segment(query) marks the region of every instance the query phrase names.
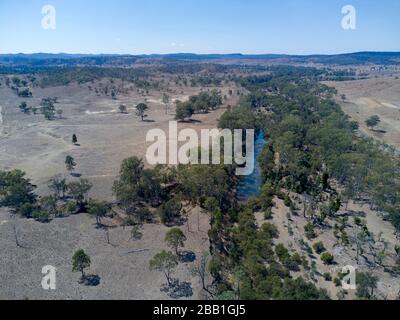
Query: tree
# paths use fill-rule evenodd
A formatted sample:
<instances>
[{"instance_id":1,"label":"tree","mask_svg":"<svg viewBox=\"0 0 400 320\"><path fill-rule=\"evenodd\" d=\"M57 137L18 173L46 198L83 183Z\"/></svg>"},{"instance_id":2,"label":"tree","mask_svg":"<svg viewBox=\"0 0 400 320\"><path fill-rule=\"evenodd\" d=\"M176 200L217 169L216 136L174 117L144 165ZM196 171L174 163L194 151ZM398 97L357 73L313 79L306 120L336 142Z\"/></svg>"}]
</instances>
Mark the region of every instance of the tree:
<instances>
[{"instance_id":1,"label":"tree","mask_svg":"<svg viewBox=\"0 0 400 320\"><path fill-rule=\"evenodd\" d=\"M357 273L356 275L357 291L356 293L359 298L368 299L372 299L374 296L374 289L376 289L377 288L378 278L370 273Z\"/></svg>"},{"instance_id":2,"label":"tree","mask_svg":"<svg viewBox=\"0 0 400 320\"><path fill-rule=\"evenodd\" d=\"M184 121L192 117L194 113L194 109L190 102L186 102L182 103L181 101L176 101L176 112L175 119L179 121Z\"/></svg>"},{"instance_id":3,"label":"tree","mask_svg":"<svg viewBox=\"0 0 400 320\"><path fill-rule=\"evenodd\" d=\"M5 171L0 170L0 207L2 206L12 208L15 212L20 214L26 217L30 217L32 213L34 204L36 203L37 196L34 194L35 186L31 184L30 180L25 177L25 173L19 170Z\"/></svg>"},{"instance_id":4,"label":"tree","mask_svg":"<svg viewBox=\"0 0 400 320\"><path fill-rule=\"evenodd\" d=\"M207 292L210 296L214 296L214 294L208 289L207 282L207 275L209 274L207 269L209 262L209 257L210 257L208 253L205 253L201 255L201 256L193 265L191 269L191 272L193 276L197 276L200 278L202 285L203 290Z\"/></svg>"},{"instance_id":5,"label":"tree","mask_svg":"<svg viewBox=\"0 0 400 320\"><path fill-rule=\"evenodd\" d=\"M74 169L76 165L76 163L73 157L69 155L68 155L65 160L66 167L68 171L72 174L72 172Z\"/></svg>"},{"instance_id":6,"label":"tree","mask_svg":"<svg viewBox=\"0 0 400 320\"><path fill-rule=\"evenodd\" d=\"M72 138L72 142L75 146L78 142L78 139L75 133L74 135L73 133Z\"/></svg>"},{"instance_id":7,"label":"tree","mask_svg":"<svg viewBox=\"0 0 400 320\"><path fill-rule=\"evenodd\" d=\"M127 210L132 209L132 207L140 202L144 202L153 205L159 205L160 201L163 197L164 192L161 186L161 177L157 169L144 169L143 160L136 157L131 157L123 161L120 170L120 174L118 180L115 181L113 187L113 192L122 207L123 207Z\"/></svg>"},{"instance_id":8,"label":"tree","mask_svg":"<svg viewBox=\"0 0 400 320\"><path fill-rule=\"evenodd\" d=\"M72 258L72 263L73 269L72 267L72 272L81 272L82 276L81 275L81 279L85 279L85 274L84 270L90 267L91 261L89 256L85 253L83 249L79 249L81 250L76 251Z\"/></svg>"},{"instance_id":9,"label":"tree","mask_svg":"<svg viewBox=\"0 0 400 320\"><path fill-rule=\"evenodd\" d=\"M136 108L137 111L136 112L137 116L140 116L141 117L141 121L144 121L144 118L148 116L145 114L146 110L148 110L149 109L147 105L143 103L141 103L137 105Z\"/></svg>"},{"instance_id":10,"label":"tree","mask_svg":"<svg viewBox=\"0 0 400 320\"><path fill-rule=\"evenodd\" d=\"M168 94L164 93L163 93L162 97L162 101L165 106L165 111L167 115L168 113L168 109L170 98Z\"/></svg>"},{"instance_id":11,"label":"tree","mask_svg":"<svg viewBox=\"0 0 400 320\"><path fill-rule=\"evenodd\" d=\"M184 247L184 242L186 241L186 237L180 228L171 228L167 233L165 237L165 240L168 246L172 248L175 252L178 257L179 255L179 250L178 252L179 247Z\"/></svg>"},{"instance_id":12,"label":"tree","mask_svg":"<svg viewBox=\"0 0 400 320\"><path fill-rule=\"evenodd\" d=\"M41 198L39 202L41 211L48 213L50 215L56 216L58 214L57 199L54 195L49 195L51 196L45 196Z\"/></svg>"},{"instance_id":13,"label":"tree","mask_svg":"<svg viewBox=\"0 0 400 320\"><path fill-rule=\"evenodd\" d=\"M375 115L373 116L372 116L365 121L365 122L368 127L368 128L373 129L378 125L381 121L379 117L380 116Z\"/></svg>"},{"instance_id":14,"label":"tree","mask_svg":"<svg viewBox=\"0 0 400 320\"><path fill-rule=\"evenodd\" d=\"M54 98L43 98L41 102L41 110L43 114L47 120L53 120L55 116L56 112L54 105L56 103L56 99Z\"/></svg>"},{"instance_id":15,"label":"tree","mask_svg":"<svg viewBox=\"0 0 400 320\"><path fill-rule=\"evenodd\" d=\"M162 223L167 224L172 223L176 218L180 216L182 209L182 205L179 200L173 199L172 199L167 202L162 204L160 208L159 209L159 213L161 220Z\"/></svg>"},{"instance_id":16,"label":"tree","mask_svg":"<svg viewBox=\"0 0 400 320\"><path fill-rule=\"evenodd\" d=\"M102 201L96 201L91 199L88 204L88 213L91 215L96 217L96 221L98 228L101 224L101 218L105 217L109 210L109 206L106 202Z\"/></svg>"},{"instance_id":17,"label":"tree","mask_svg":"<svg viewBox=\"0 0 400 320\"><path fill-rule=\"evenodd\" d=\"M55 175L49 182L49 183L48 187L55 192L56 196L61 199L62 199L65 197L65 193L67 190L66 178L64 176L60 175Z\"/></svg>"},{"instance_id":18,"label":"tree","mask_svg":"<svg viewBox=\"0 0 400 320\"><path fill-rule=\"evenodd\" d=\"M173 271L178 265L178 257L171 252L163 251L157 254L153 257L150 262L150 270L156 270L164 273L166 279L169 286L171 285L171 274Z\"/></svg>"},{"instance_id":19,"label":"tree","mask_svg":"<svg viewBox=\"0 0 400 320\"><path fill-rule=\"evenodd\" d=\"M67 188L68 192L71 196L76 202L80 208L81 209L83 208L84 204L86 198L88 193L92 187L92 184L86 179L82 179L82 177L79 181L75 181L71 182L67 185Z\"/></svg>"},{"instance_id":20,"label":"tree","mask_svg":"<svg viewBox=\"0 0 400 320\"><path fill-rule=\"evenodd\" d=\"M23 102L19 105L20 110L24 113L27 114L31 113L30 112L30 109L25 101Z\"/></svg>"},{"instance_id":21,"label":"tree","mask_svg":"<svg viewBox=\"0 0 400 320\"><path fill-rule=\"evenodd\" d=\"M127 113L127 107L126 106L121 104L119 107L120 114L121 113Z\"/></svg>"}]
</instances>

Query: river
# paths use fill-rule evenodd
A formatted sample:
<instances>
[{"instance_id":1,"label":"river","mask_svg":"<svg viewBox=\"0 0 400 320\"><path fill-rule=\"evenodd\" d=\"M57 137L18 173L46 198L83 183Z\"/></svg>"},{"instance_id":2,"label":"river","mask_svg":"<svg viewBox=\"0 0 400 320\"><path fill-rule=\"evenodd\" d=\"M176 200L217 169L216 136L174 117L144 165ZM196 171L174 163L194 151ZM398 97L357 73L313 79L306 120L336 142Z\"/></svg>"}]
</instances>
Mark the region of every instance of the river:
<instances>
[{"instance_id":1,"label":"river","mask_svg":"<svg viewBox=\"0 0 400 320\"><path fill-rule=\"evenodd\" d=\"M253 196L257 196L261 190L262 184L262 178L261 169L257 159L267 142L263 129L262 131L261 129L257 136L255 141L254 158L253 160L255 165L254 168L255 168L252 174L243 178L239 184L237 192L237 196L239 200L244 201L248 199Z\"/></svg>"}]
</instances>

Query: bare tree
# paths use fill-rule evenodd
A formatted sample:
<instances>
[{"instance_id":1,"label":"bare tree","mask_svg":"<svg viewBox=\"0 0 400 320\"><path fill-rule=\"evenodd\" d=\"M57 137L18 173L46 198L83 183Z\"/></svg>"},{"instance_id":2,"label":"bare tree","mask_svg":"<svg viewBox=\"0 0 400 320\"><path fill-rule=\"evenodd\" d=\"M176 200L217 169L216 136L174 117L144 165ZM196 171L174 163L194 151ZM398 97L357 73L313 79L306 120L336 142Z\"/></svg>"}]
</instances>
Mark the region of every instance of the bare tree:
<instances>
[{"instance_id":1,"label":"bare tree","mask_svg":"<svg viewBox=\"0 0 400 320\"><path fill-rule=\"evenodd\" d=\"M207 285L207 282L209 274L207 270L207 268L209 261L209 254L207 253L203 253L200 258L196 260L191 269L191 272L193 276L197 276L200 278L202 285L202 289L212 297L214 296L214 293L209 289L209 285Z\"/></svg>"}]
</instances>

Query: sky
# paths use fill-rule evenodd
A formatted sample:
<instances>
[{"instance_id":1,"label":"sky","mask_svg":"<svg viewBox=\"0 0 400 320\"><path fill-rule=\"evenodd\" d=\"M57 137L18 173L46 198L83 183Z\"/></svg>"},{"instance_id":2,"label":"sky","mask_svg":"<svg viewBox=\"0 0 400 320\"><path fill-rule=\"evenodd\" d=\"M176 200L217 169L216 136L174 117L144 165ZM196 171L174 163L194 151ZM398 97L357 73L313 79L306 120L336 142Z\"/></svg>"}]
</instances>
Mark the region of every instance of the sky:
<instances>
[{"instance_id":1,"label":"sky","mask_svg":"<svg viewBox=\"0 0 400 320\"><path fill-rule=\"evenodd\" d=\"M50 53L139 54L189 52L194 53L233 53L256 54L266 53L299 54L329 54L362 51L400 51L400 0L394 0L44 0L0 0L0 53L24 53L45 52ZM356 30L346 30L342 28L342 8L346 5L352 5L356 11ZM51 4L55 9L56 29L46 29L42 28L42 7Z\"/></svg>"}]
</instances>

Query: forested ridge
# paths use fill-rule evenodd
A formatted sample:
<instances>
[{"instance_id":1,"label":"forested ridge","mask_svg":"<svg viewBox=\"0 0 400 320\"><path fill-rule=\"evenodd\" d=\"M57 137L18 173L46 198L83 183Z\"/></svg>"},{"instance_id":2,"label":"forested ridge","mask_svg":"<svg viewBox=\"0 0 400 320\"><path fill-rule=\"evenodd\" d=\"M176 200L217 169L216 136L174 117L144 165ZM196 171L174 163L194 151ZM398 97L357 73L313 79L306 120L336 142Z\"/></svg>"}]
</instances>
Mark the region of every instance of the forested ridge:
<instances>
[{"instance_id":1,"label":"forested ridge","mask_svg":"<svg viewBox=\"0 0 400 320\"><path fill-rule=\"evenodd\" d=\"M271 212L274 196L281 198L294 214L303 214L309 221L309 232L313 234L313 229L324 225L326 217L335 217L335 213L351 199L369 204L385 216L400 230L400 201L399 160L390 148L371 139L358 137L358 124L349 119L334 100L335 90L317 82L313 71L297 69L290 70L278 68L272 76L240 78L236 81L252 92L242 100L239 107L225 113L220 120L220 126L230 128L236 127L264 129L268 137L268 144L259 159L262 169L264 186L259 196L240 206L238 210L215 215L210 234L213 250L212 270L220 281L220 293L224 296L233 296L245 299L327 299L327 293L306 282L302 278L292 279L289 272L309 269L305 259L297 253L292 255L281 245L274 245L274 239L278 237L276 227L269 223L264 224L260 230L256 226L254 212L262 210L268 216ZM304 208L296 208L292 201L291 194L299 194L305 203Z\"/></svg>"}]
</instances>

